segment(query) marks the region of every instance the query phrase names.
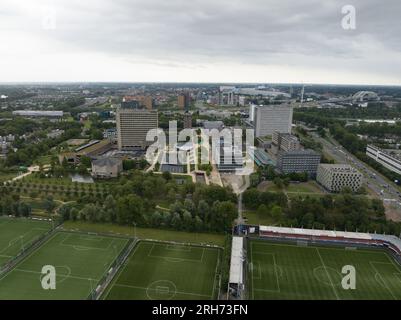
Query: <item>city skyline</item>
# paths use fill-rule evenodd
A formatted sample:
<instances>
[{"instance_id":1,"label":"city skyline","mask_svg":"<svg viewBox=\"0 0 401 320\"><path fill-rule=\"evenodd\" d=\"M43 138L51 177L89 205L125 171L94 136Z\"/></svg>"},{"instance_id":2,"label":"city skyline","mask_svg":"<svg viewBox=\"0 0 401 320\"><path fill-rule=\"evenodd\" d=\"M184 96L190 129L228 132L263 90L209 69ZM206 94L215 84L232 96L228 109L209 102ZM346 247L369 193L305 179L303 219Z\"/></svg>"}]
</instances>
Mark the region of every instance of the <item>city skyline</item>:
<instances>
[{"instance_id":1,"label":"city skyline","mask_svg":"<svg viewBox=\"0 0 401 320\"><path fill-rule=\"evenodd\" d=\"M168 82L187 83L282 83L380 85L400 85L401 70L400 23L397 14L401 5L395 1L389 1L379 7L375 1L352 1L356 11L356 29L346 30L342 28L344 2L335 0L323 4L315 0L311 0L295 5L289 1L253 1L244 3L239 1L169 1L168 6L160 1L114 1L94 0L83 3L76 1L37 1L33 4L22 0L13 1L5 0L0 13L0 49L2 53L0 63L0 82Z\"/></svg>"}]
</instances>

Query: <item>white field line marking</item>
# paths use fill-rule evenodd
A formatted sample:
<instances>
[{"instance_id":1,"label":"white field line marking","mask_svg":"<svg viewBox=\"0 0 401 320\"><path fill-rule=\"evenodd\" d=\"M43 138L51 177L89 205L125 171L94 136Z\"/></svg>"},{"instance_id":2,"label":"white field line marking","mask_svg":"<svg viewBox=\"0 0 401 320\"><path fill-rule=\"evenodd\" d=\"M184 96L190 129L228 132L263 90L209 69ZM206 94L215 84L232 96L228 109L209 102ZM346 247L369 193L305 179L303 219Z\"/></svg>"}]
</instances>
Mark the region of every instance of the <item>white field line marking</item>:
<instances>
[{"instance_id":1,"label":"white field line marking","mask_svg":"<svg viewBox=\"0 0 401 320\"><path fill-rule=\"evenodd\" d=\"M219 266L220 260L220 250L216 249L218 250L218 254L215 271L214 276L213 286L211 299L214 299L214 295L216 282L217 275L218 271L217 271ZM202 257L203 259L203 254Z\"/></svg>"},{"instance_id":2,"label":"white field line marking","mask_svg":"<svg viewBox=\"0 0 401 320\"><path fill-rule=\"evenodd\" d=\"M39 249L43 248L49 241L56 237L59 233L53 233L42 245L36 248L31 253L24 257L23 258L21 261L19 261L17 265L19 265L21 264L33 255L39 251ZM12 273L11 271L6 273L1 277L0 276L0 281L7 277L8 275Z\"/></svg>"},{"instance_id":3,"label":"white field line marking","mask_svg":"<svg viewBox=\"0 0 401 320\"><path fill-rule=\"evenodd\" d=\"M155 246L158 246L163 248L164 249L165 249L165 245L157 244L153 244L151 249L149 253L148 252L148 257L155 258L164 259L168 261L168 259L177 259L177 261L198 262L202 262L203 258L203 254L205 250L205 248L201 248L203 249L203 253L202 254L201 259L196 259L180 258L168 257L160 255L153 255L152 253ZM170 251L172 251L171 249Z\"/></svg>"},{"instance_id":4,"label":"white field line marking","mask_svg":"<svg viewBox=\"0 0 401 320\"><path fill-rule=\"evenodd\" d=\"M168 244L168 246L167 244L165 248L166 250L175 251L181 251L190 252L193 250L191 250L192 248L188 246L189 247L180 245L175 246L175 245Z\"/></svg>"},{"instance_id":5,"label":"white field line marking","mask_svg":"<svg viewBox=\"0 0 401 320\"><path fill-rule=\"evenodd\" d=\"M279 282L279 280L277 272L277 266L275 256L275 254L273 254L274 269L274 273L276 277L278 289L278 292L281 293Z\"/></svg>"},{"instance_id":6,"label":"white field line marking","mask_svg":"<svg viewBox=\"0 0 401 320\"><path fill-rule=\"evenodd\" d=\"M114 286L124 286L146 290L149 288L131 286L122 284L118 282L121 276L126 270L129 264L129 262L135 259L135 254L139 247L143 245L146 245L146 243L139 243L135 248L128 259L126 261L124 265L118 275L116 279L109 285L109 289L104 293L104 296L107 297ZM207 297L213 299L214 296L216 277L219 264L217 261L215 271L213 287L212 296L200 294L191 293L183 292L178 292L176 293ZM160 257L151 255L151 253L156 244L157 243L152 243L152 246L148 252L147 257L154 257L160 259L164 259L167 257ZM217 249L213 248L202 248L204 249L217 250ZM219 262L220 255L220 251L218 250L218 260ZM196 261L200 261L198 260L187 260L192 262ZM155 289L150 289L153 290Z\"/></svg>"},{"instance_id":7,"label":"white field line marking","mask_svg":"<svg viewBox=\"0 0 401 320\"><path fill-rule=\"evenodd\" d=\"M149 251L147 256L149 257L153 257L152 256L151 254L155 246L155 243L153 243L151 249Z\"/></svg>"},{"instance_id":8,"label":"white field line marking","mask_svg":"<svg viewBox=\"0 0 401 320\"><path fill-rule=\"evenodd\" d=\"M396 269L398 271L401 273L400 266L399 264L395 263L394 259L391 258L391 256L389 256L384 250L383 253L390 262Z\"/></svg>"},{"instance_id":9,"label":"white field line marking","mask_svg":"<svg viewBox=\"0 0 401 320\"><path fill-rule=\"evenodd\" d=\"M277 288L276 290L266 289L256 289L259 290L265 290L271 292L277 292L281 293L281 290L279 284L279 280L278 276L277 267L275 256L275 253L263 252L252 252L252 242L251 245L251 254L253 258L253 254L259 255L257 254L266 255L271 255L273 258L273 265L274 273L276 278L277 284ZM262 279L262 270L259 260L258 263L259 277L254 277L252 273L252 281L253 279L254 278L260 280Z\"/></svg>"},{"instance_id":10,"label":"white field line marking","mask_svg":"<svg viewBox=\"0 0 401 320\"><path fill-rule=\"evenodd\" d=\"M252 269L251 279L252 283L252 297L254 301L254 293L255 289L254 284L254 279L253 268ZM250 250L251 252L251 261L253 267L253 252L252 250L253 246L253 243L251 242Z\"/></svg>"},{"instance_id":11,"label":"white field line marking","mask_svg":"<svg viewBox=\"0 0 401 320\"><path fill-rule=\"evenodd\" d=\"M117 275L115 275L103 294L103 295L106 299L112 288L117 285L118 281L121 276L125 271L125 270L129 264L129 262L133 259L136 252L138 248L141 244L139 243L138 242L135 246L134 250L131 253L127 258L124 263L121 267Z\"/></svg>"},{"instance_id":12,"label":"white field line marking","mask_svg":"<svg viewBox=\"0 0 401 320\"><path fill-rule=\"evenodd\" d=\"M98 239L107 239L111 240L108 245L109 246L101 248L93 247L88 247L83 245L75 244L69 244L63 243L73 234L71 234L63 240L60 244L60 245L74 248L75 250L79 250L81 248L85 250L96 250L107 251L110 247L113 242L114 242L115 238L98 237L100 238Z\"/></svg>"},{"instance_id":13,"label":"white field line marking","mask_svg":"<svg viewBox=\"0 0 401 320\"><path fill-rule=\"evenodd\" d=\"M106 275L109 271L111 268L111 266L116 259L122 251L125 246L128 242L128 239L125 239L124 244L119 250L117 253L115 250L113 250L112 255L114 256L111 260L110 264L109 264L108 268L106 268L102 275L101 279L104 279ZM114 275L113 278L109 284L109 285L111 288L110 284L111 284L113 280L116 275ZM98 285L100 280L97 280L96 283ZM114 238L113 241L117 239L115 238Z\"/></svg>"},{"instance_id":14,"label":"white field line marking","mask_svg":"<svg viewBox=\"0 0 401 320\"><path fill-rule=\"evenodd\" d=\"M34 230L48 231L46 230L48 229L38 228L33 228L18 237L14 238L10 240L8 246L4 247L0 252L1 253L3 252L12 246L16 243L20 243L22 237L22 239L24 239L26 235L30 233ZM23 244L27 244L29 241L28 239L27 241L23 241ZM32 237L31 240L33 239Z\"/></svg>"},{"instance_id":15,"label":"white field line marking","mask_svg":"<svg viewBox=\"0 0 401 320\"><path fill-rule=\"evenodd\" d=\"M257 245L266 246L275 246L288 247L297 248L314 249L319 247L320 248L325 250L344 251L345 251L345 248L341 247L330 247L329 245L325 246L324 244L319 246L314 245L303 247L298 246L295 244L287 244L268 242L270 243L262 243L258 242ZM356 253L367 253L372 254L372 252L377 252L377 253L381 252L386 253L382 251L384 250L373 250L375 249L369 250L358 249Z\"/></svg>"},{"instance_id":16,"label":"white field line marking","mask_svg":"<svg viewBox=\"0 0 401 320\"><path fill-rule=\"evenodd\" d=\"M258 276L254 276L254 279L261 280L262 278L261 269L260 262L258 261L254 263L253 264L253 269L254 271L254 267L257 266L257 270L259 271L258 274Z\"/></svg>"},{"instance_id":17,"label":"white field line marking","mask_svg":"<svg viewBox=\"0 0 401 320\"><path fill-rule=\"evenodd\" d=\"M134 289L149 290L153 291L157 291L157 289L155 288L148 288L137 286L128 285L124 284L115 284L115 286L121 287L125 287ZM194 296L198 296L211 298L210 296L201 294L185 292L177 291L174 292L177 294L190 295Z\"/></svg>"},{"instance_id":18,"label":"white field line marking","mask_svg":"<svg viewBox=\"0 0 401 320\"><path fill-rule=\"evenodd\" d=\"M203 247L202 249L202 253L200 262L203 262L204 252L205 254L205 250Z\"/></svg>"},{"instance_id":19,"label":"white field line marking","mask_svg":"<svg viewBox=\"0 0 401 320\"><path fill-rule=\"evenodd\" d=\"M57 277L71 278L74 279L90 281L91 280L97 281L97 282L101 280L96 279L83 277L79 276L74 276L70 274L68 275L57 275ZM41 272L16 268L15 271L27 273L39 274L43 274Z\"/></svg>"},{"instance_id":20,"label":"white field line marking","mask_svg":"<svg viewBox=\"0 0 401 320\"><path fill-rule=\"evenodd\" d=\"M317 252L321 262L326 272L326 276L327 275L334 292L337 299L337 300L341 300L340 299L335 288L331 278L329 274L328 270L325 265L323 260L318 249L319 248L315 248Z\"/></svg>"},{"instance_id":21,"label":"white field line marking","mask_svg":"<svg viewBox=\"0 0 401 320\"><path fill-rule=\"evenodd\" d=\"M389 292L395 301L397 299L394 295L392 291L388 286L381 274L378 271L374 265L374 264L378 262L370 261L369 262L369 263L374 270L377 275L379 276L383 283L385 287ZM389 263L380 263L383 264L391 264Z\"/></svg>"}]
</instances>

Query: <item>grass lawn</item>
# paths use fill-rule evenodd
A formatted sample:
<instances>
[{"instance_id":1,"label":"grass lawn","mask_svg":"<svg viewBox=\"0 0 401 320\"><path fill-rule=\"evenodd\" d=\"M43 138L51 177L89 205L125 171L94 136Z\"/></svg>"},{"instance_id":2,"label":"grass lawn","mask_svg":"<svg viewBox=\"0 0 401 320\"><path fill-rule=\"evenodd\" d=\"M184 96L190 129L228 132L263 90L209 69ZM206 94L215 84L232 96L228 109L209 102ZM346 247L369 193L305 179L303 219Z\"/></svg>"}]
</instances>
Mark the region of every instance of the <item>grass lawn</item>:
<instances>
[{"instance_id":1,"label":"grass lawn","mask_svg":"<svg viewBox=\"0 0 401 320\"><path fill-rule=\"evenodd\" d=\"M17 172L6 173L0 172L0 183L2 183L6 181L10 180L18 175Z\"/></svg>"},{"instance_id":2,"label":"grass lawn","mask_svg":"<svg viewBox=\"0 0 401 320\"><path fill-rule=\"evenodd\" d=\"M30 254L13 269L0 278L0 300L7 299L44 299L48 300L65 299L86 299L98 284L100 280L109 270L112 264L128 242L128 239L81 234L77 233L57 232L40 247ZM41 283L41 275L42 267L46 265L54 266L56 271L56 290L43 290Z\"/></svg>"},{"instance_id":3,"label":"grass lawn","mask_svg":"<svg viewBox=\"0 0 401 320\"><path fill-rule=\"evenodd\" d=\"M154 300L164 300L177 299L181 300L198 299L216 299L218 294L216 287L218 280L218 273L220 250L215 248L187 246L185 245L149 242L140 242L135 249L120 272L106 291L104 295L105 299L132 300L143 300L147 299Z\"/></svg>"},{"instance_id":4,"label":"grass lawn","mask_svg":"<svg viewBox=\"0 0 401 320\"><path fill-rule=\"evenodd\" d=\"M44 165L49 164L51 163L52 155L45 155L40 157L33 163L40 165Z\"/></svg>"},{"instance_id":5,"label":"grass lawn","mask_svg":"<svg viewBox=\"0 0 401 320\"><path fill-rule=\"evenodd\" d=\"M309 182L299 183L292 183L288 186L287 191L287 192L306 193L316 193L320 194L323 193L321 188L319 187L315 181L307 181Z\"/></svg>"},{"instance_id":6,"label":"grass lawn","mask_svg":"<svg viewBox=\"0 0 401 320\"><path fill-rule=\"evenodd\" d=\"M167 241L173 241L195 243L214 244L212 245L224 246L225 242L225 236L222 234L214 234L204 233L186 232L148 228L142 228L136 227L136 236L141 239L147 239ZM93 223L78 221L75 222L71 221L65 221L62 227L67 230L71 230L75 229L87 232L93 232L109 234L116 234L134 236L134 227L117 225L108 223Z\"/></svg>"},{"instance_id":7,"label":"grass lawn","mask_svg":"<svg viewBox=\"0 0 401 320\"><path fill-rule=\"evenodd\" d=\"M275 225L275 221L270 217L267 215L261 215L256 212L257 211L252 211L248 210L243 212L243 217L246 217L247 219L247 224L262 225Z\"/></svg>"},{"instance_id":8,"label":"grass lawn","mask_svg":"<svg viewBox=\"0 0 401 320\"><path fill-rule=\"evenodd\" d=\"M311 180L312 181L297 183L290 183L290 185L286 188L280 189L271 181L265 181L261 183L258 187L258 190L263 191L276 192L299 193L311 193L322 194L323 192L322 190L316 182Z\"/></svg>"},{"instance_id":9,"label":"grass lawn","mask_svg":"<svg viewBox=\"0 0 401 320\"><path fill-rule=\"evenodd\" d=\"M18 218L0 217L0 267L19 253L23 248L27 248L33 241L51 229L52 226L50 222L46 221L41 221L22 218Z\"/></svg>"},{"instance_id":10,"label":"grass lawn","mask_svg":"<svg viewBox=\"0 0 401 320\"><path fill-rule=\"evenodd\" d=\"M339 300L368 299L380 299L401 300L401 267L384 250L360 249L348 249L340 247L304 246L293 244L285 244L256 240L251 240L248 244L249 261L248 265L249 281L249 299L302 299L311 300L316 299ZM343 277L342 268L346 265L354 266L356 273L356 290L344 290L341 283Z\"/></svg>"}]
</instances>

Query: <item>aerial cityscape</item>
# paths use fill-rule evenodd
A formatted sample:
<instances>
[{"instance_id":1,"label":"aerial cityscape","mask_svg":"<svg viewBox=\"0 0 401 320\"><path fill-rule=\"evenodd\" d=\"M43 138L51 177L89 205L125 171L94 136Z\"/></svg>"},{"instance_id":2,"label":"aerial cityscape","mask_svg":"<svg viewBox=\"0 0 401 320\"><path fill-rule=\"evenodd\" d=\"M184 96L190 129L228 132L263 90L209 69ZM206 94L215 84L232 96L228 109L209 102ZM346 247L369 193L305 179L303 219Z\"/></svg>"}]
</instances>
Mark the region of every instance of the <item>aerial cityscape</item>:
<instances>
[{"instance_id":1,"label":"aerial cityscape","mask_svg":"<svg viewBox=\"0 0 401 320\"><path fill-rule=\"evenodd\" d=\"M290 11L292 1L207 2L115 1L95 0L80 4L75 1L37 2L5 1L0 30L0 99L0 300L150 300L158 303L152 314L190 315L191 309L169 309L161 303L167 300L207 300L232 303L230 309L203 308L202 314L248 314L247 302L255 300L401 300L401 64L399 3L390 0L383 8L373 1L355 1L350 6L336 0L324 2L309 0ZM21 51L21 41L30 45ZM176 11L176 19L165 17Z\"/></svg>"}]
</instances>

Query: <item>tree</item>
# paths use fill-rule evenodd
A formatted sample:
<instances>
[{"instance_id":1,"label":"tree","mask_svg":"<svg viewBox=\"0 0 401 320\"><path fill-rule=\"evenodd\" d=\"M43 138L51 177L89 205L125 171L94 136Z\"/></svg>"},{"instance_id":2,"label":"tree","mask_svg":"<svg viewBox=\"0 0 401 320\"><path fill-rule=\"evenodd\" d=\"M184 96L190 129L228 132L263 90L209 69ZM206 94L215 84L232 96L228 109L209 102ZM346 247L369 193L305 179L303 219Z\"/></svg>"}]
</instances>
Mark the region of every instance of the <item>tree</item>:
<instances>
[{"instance_id":1,"label":"tree","mask_svg":"<svg viewBox=\"0 0 401 320\"><path fill-rule=\"evenodd\" d=\"M237 211L236 207L232 202L228 201L214 201L212 208L212 214L210 224L212 230L217 231L226 231L230 229L234 220L237 216Z\"/></svg>"},{"instance_id":2,"label":"tree","mask_svg":"<svg viewBox=\"0 0 401 320\"><path fill-rule=\"evenodd\" d=\"M205 200L200 200L198 204L198 214L200 218L204 221L208 221L209 219L210 208L208 204Z\"/></svg>"},{"instance_id":3,"label":"tree","mask_svg":"<svg viewBox=\"0 0 401 320\"><path fill-rule=\"evenodd\" d=\"M274 184L278 187L276 188L282 189L284 188L284 184L282 179L278 177L277 177L273 179Z\"/></svg>"},{"instance_id":4,"label":"tree","mask_svg":"<svg viewBox=\"0 0 401 320\"><path fill-rule=\"evenodd\" d=\"M31 210L31 207L29 205L23 202L19 202L18 208L18 212L19 216L27 217L30 216L32 208Z\"/></svg>"},{"instance_id":5,"label":"tree","mask_svg":"<svg viewBox=\"0 0 401 320\"><path fill-rule=\"evenodd\" d=\"M274 205L271 210L271 215L274 220L275 221L279 221L281 220L283 216L282 212L282 208L280 206Z\"/></svg>"},{"instance_id":6,"label":"tree","mask_svg":"<svg viewBox=\"0 0 401 320\"><path fill-rule=\"evenodd\" d=\"M195 214L195 206L192 200L188 199L185 199L184 202L184 206L185 210L187 210L193 217Z\"/></svg>"},{"instance_id":7,"label":"tree","mask_svg":"<svg viewBox=\"0 0 401 320\"><path fill-rule=\"evenodd\" d=\"M55 209L56 205L53 199L53 197L49 196L44 200L43 205L45 209L49 214Z\"/></svg>"},{"instance_id":8,"label":"tree","mask_svg":"<svg viewBox=\"0 0 401 320\"><path fill-rule=\"evenodd\" d=\"M169 171L165 171L162 173L162 177L167 181L171 180L172 178L172 176L170 172Z\"/></svg>"},{"instance_id":9,"label":"tree","mask_svg":"<svg viewBox=\"0 0 401 320\"><path fill-rule=\"evenodd\" d=\"M171 225L174 229L179 230L181 230L182 226L182 223L180 215L178 213L174 213L172 218L171 221Z\"/></svg>"},{"instance_id":10,"label":"tree","mask_svg":"<svg viewBox=\"0 0 401 320\"><path fill-rule=\"evenodd\" d=\"M267 206L264 204L262 204L258 207L257 212L258 216L266 216L270 214L270 213Z\"/></svg>"},{"instance_id":11,"label":"tree","mask_svg":"<svg viewBox=\"0 0 401 320\"><path fill-rule=\"evenodd\" d=\"M84 166L86 167L84 168L90 168L91 166L91 158L87 156L81 156L80 159L80 163Z\"/></svg>"},{"instance_id":12,"label":"tree","mask_svg":"<svg viewBox=\"0 0 401 320\"><path fill-rule=\"evenodd\" d=\"M260 192L256 189L254 188L246 190L243 194L243 201L246 207L250 209L256 209L259 205L259 198Z\"/></svg>"}]
</instances>

